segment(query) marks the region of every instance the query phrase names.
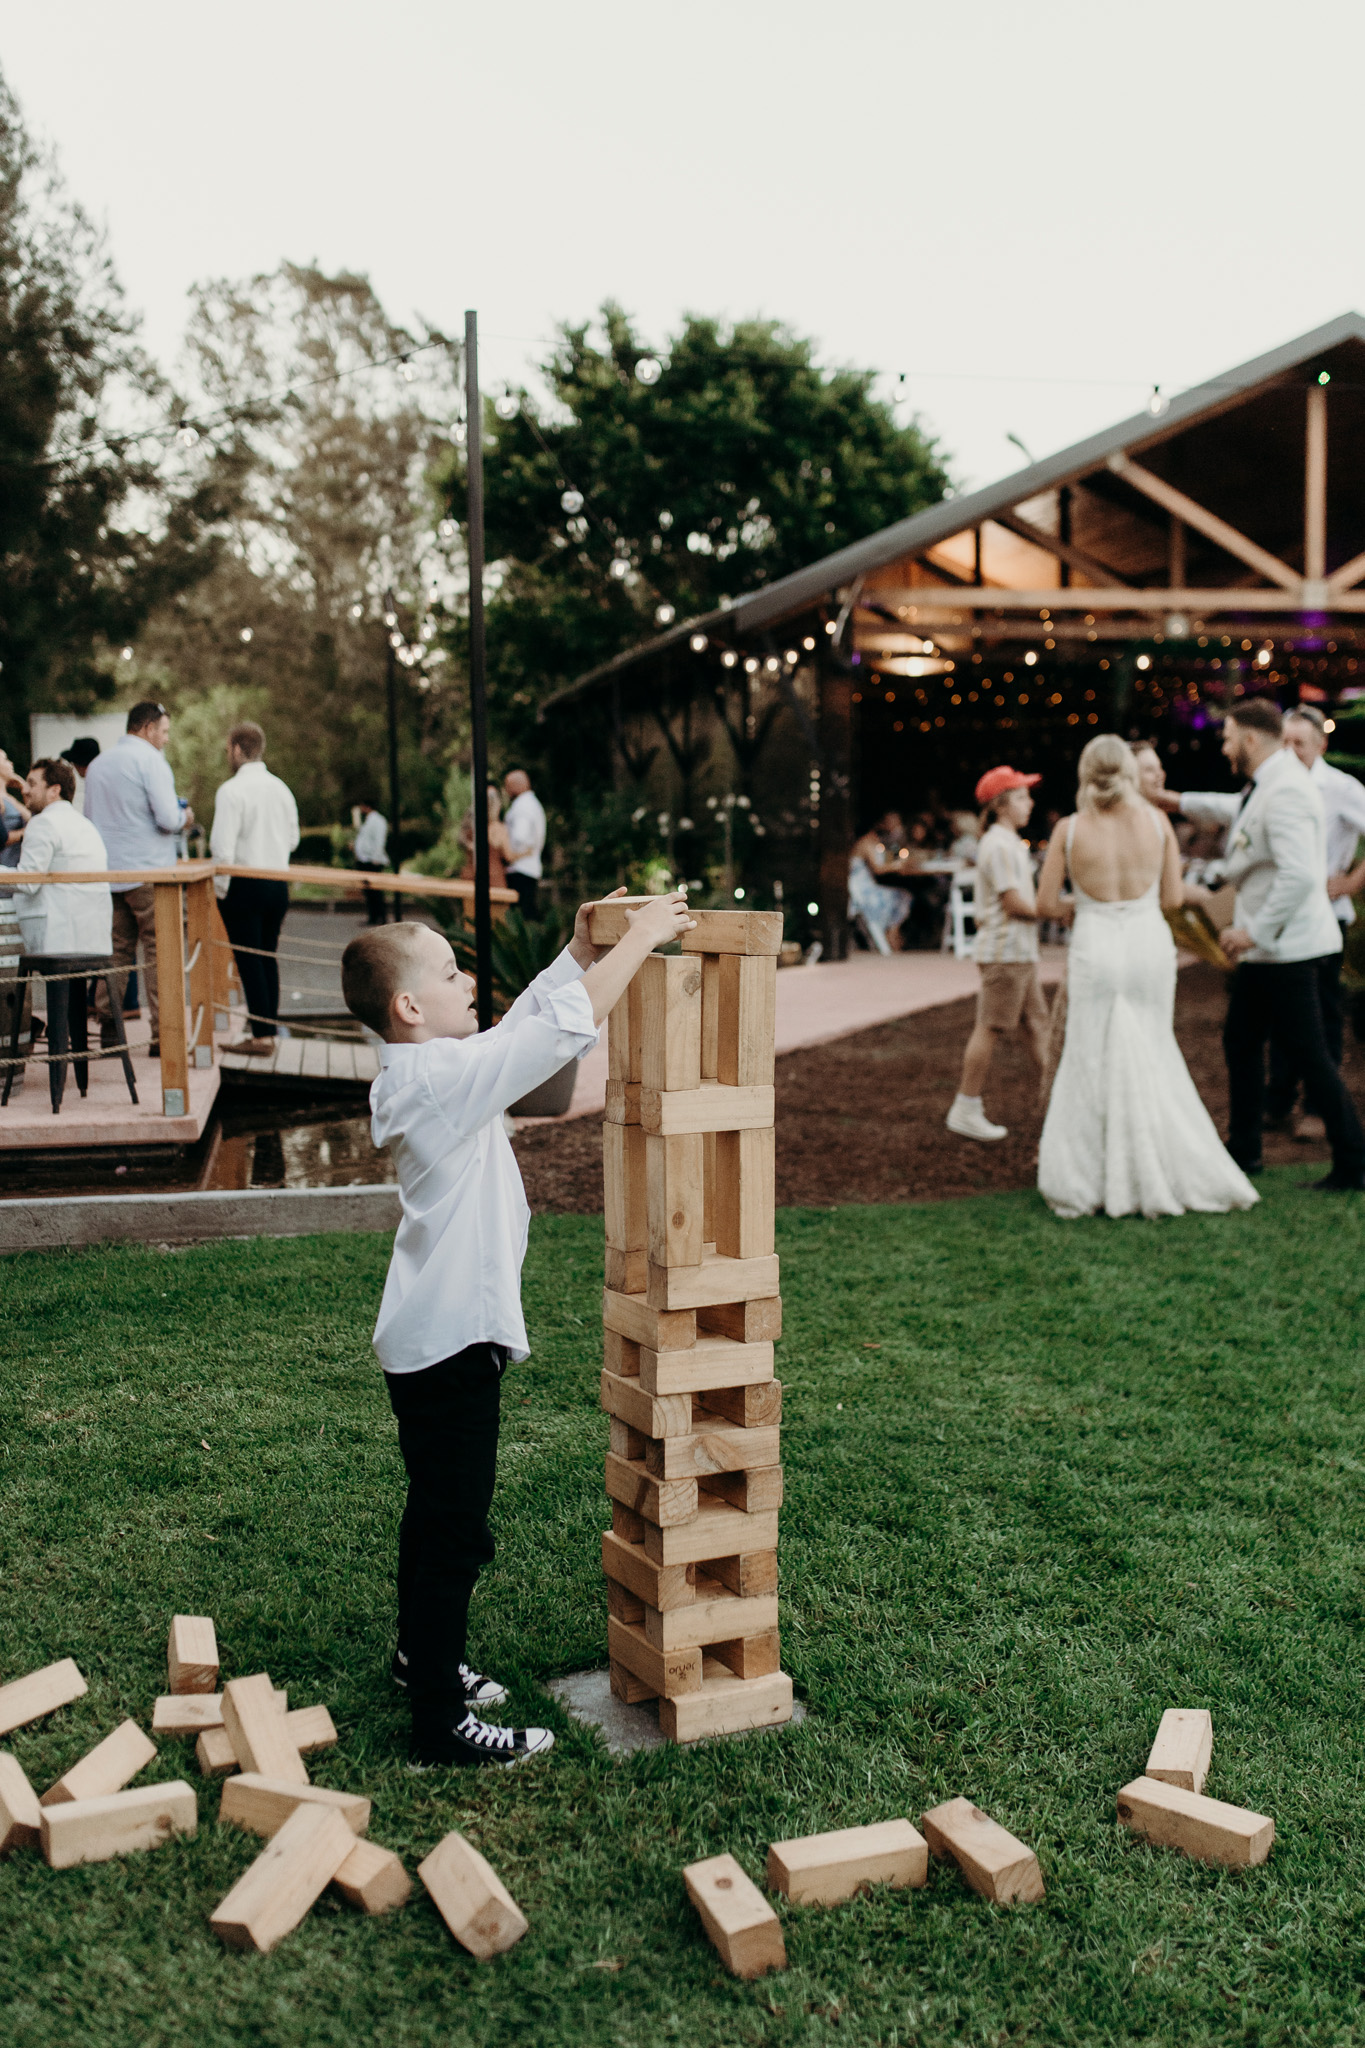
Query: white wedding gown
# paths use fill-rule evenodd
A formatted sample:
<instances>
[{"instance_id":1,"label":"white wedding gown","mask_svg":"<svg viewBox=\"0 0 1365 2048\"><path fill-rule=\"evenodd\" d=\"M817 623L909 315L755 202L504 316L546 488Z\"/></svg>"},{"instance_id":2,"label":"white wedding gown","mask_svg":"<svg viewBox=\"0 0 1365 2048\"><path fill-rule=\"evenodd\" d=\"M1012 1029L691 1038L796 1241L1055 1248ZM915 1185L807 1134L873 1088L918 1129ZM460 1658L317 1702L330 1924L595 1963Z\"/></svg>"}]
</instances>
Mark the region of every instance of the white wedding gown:
<instances>
[{"instance_id":1,"label":"white wedding gown","mask_svg":"<svg viewBox=\"0 0 1365 2048\"><path fill-rule=\"evenodd\" d=\"M1178 1048L1173 1029L1177 950L1159 904L1160 875L1140 898L1111 902L1091 898L1071 879L1076 908L1068 959L1066 1035L1040 1142L1037 1185L1056 1215L1068 1220L1102 1211L1112 1217L1138 1213L1147 1217L1251 1208L1260 1198L1223 1146ZM1068 867L1074 825L1068 826Z\"/></svg>"}]
</instances>

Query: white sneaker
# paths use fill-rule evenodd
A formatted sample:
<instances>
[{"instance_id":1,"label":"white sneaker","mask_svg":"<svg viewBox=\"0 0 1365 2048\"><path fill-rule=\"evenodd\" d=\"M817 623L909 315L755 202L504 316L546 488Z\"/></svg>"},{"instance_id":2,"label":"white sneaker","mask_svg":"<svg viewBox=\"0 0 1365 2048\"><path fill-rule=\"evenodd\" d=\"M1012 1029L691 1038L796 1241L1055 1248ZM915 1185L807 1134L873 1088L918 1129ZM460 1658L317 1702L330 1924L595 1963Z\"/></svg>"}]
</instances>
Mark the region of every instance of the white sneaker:
<instances>
[{"instance_id":1,"label":"white sneaker","mask_svg":"<svg viewBox=\"0 0 1365 2048\"><path fill-rule=\"evenodd\" d=\"M1002 1141L1008 1134L1007 1127L992 1123L979 1106L965 1104L959 1096L954 1102L946 1118L946 1127L957 1135L985 1142Z\"/></svg>"}]
</instances>

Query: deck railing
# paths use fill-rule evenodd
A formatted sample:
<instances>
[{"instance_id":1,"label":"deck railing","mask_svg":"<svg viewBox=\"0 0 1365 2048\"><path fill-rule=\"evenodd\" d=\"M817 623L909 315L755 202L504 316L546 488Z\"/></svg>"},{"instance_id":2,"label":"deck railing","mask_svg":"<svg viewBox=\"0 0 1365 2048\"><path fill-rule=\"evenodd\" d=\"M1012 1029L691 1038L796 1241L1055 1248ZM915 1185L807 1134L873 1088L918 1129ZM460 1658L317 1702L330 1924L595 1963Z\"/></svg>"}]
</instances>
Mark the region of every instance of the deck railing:
<instances>
[{"instance_id":1,"label":"deck railing","mask_svg":"<svg viewBox=\"0 0 1365 2048\"><path fill-rule=\"evenodd\" d=\"M189 1107L189 1070L213 1067L215 1019L228 1013L233 961L213 884L216 876L282 881L347 891L380 889L381 893L474 901L473 882L383 871L363 871L302 864L279 870L202 860L181 861L170 867L133 871L62 871L42 874L0 869L0 889L21 880L23 885L153 885L158 980L162 996L159 1022L162 1111L166 1117L184 1117ZM516 892L505 888L489 888L495 917L517 901ZM183 991L180 1003L167 1000L167 992L178 987Z\"/></svg>"}]
</instances>

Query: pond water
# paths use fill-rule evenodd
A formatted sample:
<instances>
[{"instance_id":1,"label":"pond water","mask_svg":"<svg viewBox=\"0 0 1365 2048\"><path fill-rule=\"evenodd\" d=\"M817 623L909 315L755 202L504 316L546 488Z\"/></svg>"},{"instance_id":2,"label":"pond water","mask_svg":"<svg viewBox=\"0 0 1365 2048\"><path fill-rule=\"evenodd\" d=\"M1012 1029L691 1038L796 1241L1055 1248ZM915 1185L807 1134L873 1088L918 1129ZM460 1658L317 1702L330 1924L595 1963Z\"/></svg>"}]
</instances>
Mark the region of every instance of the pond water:
<instances>
[{"instance_id":1,"label":"pond water","mask_svg":"<svg viewBox=\"0 0 1365 2048\"><path fill-rule=\"evenodd\" d=\"M393 1183L395 1176L390 1156L371 1145L367 1110L342 1114L336 1101L249 1105L239 1097L216 1111L200 1142L192 1148L137 1146L109 1152L58 1148L24 1160L19 1184L6 1190L13 1195L61 1195L261 1188L322 1188Z\"/></svg>"}]
</instances>

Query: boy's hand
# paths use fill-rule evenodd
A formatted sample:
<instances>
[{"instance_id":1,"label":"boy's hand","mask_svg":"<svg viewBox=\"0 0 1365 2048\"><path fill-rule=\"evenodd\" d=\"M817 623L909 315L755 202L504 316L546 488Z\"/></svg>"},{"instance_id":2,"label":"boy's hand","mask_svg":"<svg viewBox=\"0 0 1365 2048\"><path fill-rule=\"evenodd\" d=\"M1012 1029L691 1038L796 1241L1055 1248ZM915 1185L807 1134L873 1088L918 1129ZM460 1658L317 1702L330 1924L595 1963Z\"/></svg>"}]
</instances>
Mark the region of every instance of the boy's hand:
<instances>
[{"instance_id":1,"label":"boy's hand","mask_svg":"<svg viewBox=\"0 0 1365 2048\"><path fill-rule=\"evenodd\" d=\"M695 920L689 916L685 894L679 890L651 901L637 910L627 910L626 917L632 932L647 935L651 949L667 942L689 929L695 928Z\"/></svg>"},{"instance_id":2,"label":"boy's hand","mask_svg":"<svg viewBox=\"0 0 1365 2048\"><path fill-rule=\"evenodd\" d=\"M606 949L595 946L589 938L589 922L592 903L583 903L578 908L569 949L576 962L585 970L596 962ZM619 897L627 894L626 888L622 886L611 892L611 896ZM593 900L611 900L609 898Z\"/></svg>"}]
</instances>

